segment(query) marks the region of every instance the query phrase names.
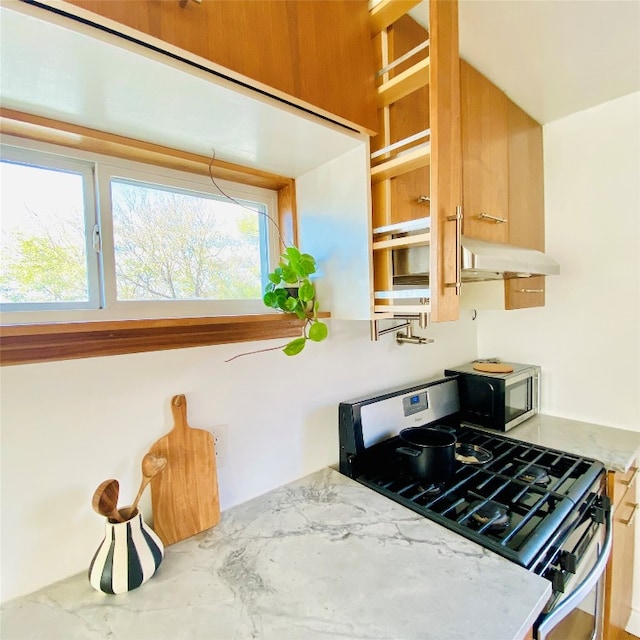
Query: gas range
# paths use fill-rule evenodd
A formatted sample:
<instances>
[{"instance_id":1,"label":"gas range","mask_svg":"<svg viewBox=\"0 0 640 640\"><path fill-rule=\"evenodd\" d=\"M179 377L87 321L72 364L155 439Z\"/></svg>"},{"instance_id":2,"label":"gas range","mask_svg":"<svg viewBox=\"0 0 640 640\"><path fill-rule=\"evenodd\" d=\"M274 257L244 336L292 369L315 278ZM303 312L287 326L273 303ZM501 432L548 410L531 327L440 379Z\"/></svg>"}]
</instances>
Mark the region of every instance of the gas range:
<instances>
[{"instance_id":1,"label":"gas range","mask_svg":"<svg viewBox=\"0 0 640 640\"><path fill-rule=\"evenodd\" d=\"M549 613L572 588L571 581L593 540L602 534L604 522L610 527L610 507L606 494L606 472L599 461L515 440L500 433L461 424L457 377L444 377L339 404L340 471L385 496L551 581L553 594L544 613ZM400 434L414 428L443 431L453 435L455 443L455 465L451 477L422 479L406 457L406 442Z\"/></svg>"}]
</instances>

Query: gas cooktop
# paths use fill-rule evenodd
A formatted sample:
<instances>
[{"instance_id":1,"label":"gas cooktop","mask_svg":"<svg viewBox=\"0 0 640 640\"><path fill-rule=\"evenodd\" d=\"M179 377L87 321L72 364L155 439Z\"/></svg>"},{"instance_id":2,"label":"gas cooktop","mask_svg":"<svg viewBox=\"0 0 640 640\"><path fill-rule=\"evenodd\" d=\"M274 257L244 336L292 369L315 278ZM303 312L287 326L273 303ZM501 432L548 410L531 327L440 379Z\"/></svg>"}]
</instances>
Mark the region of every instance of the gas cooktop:
<instances>
[{"instance_id":1,"label":"gas cooktop","mask_svg":"<svg viewBox=\"0 0 640 640\"><path fill-rule=\"evenodd\" d=\"M460 425L456 379L446 378L440 380L340 404L340 471L369 487L421 514L527 568L541 574L577 519L593 509L599 493L603 491L605 474L603 465L593 460L508 438L503 435ZM427 482L412 474L404 456L396 451L403 443L398 435L403 428L418 426L448 430L457 437L456 456L457 462L454 476L442 482Z\"/></svg>"}]
</instances>

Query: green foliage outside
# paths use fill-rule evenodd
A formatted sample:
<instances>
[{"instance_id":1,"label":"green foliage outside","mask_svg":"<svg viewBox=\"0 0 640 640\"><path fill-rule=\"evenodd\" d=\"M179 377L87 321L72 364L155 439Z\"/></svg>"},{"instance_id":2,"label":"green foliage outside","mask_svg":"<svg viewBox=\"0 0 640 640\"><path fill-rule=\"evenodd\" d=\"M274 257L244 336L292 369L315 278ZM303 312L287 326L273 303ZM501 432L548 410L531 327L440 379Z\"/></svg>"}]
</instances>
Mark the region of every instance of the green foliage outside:
<instances>
[{"instance_id":1,"label":"green foliage outside","mask_svg":"<svg viewBox=\"0 0 640 640\"><path fill-rule=\"evenodd\" d=\"M196 299L259 299L261 295L260 252L260 238L257 212L245 211L238 213L238 207L205 198L129 184L124 182L113 182L112 190L118 300ZM229 212L212 215L220 207L225 207Z\"/></svg>"},{"instance_id":2,"label":"green foliage outside","mask_svg":"<svg viewBox=\"0 0 640 640\"><path fill-rule=\"evenodd\" d=\"M8 302L67 302L84 301L88 299L84 232L73 225L64 225L64 232L57 237L51 234L29 235L16 231L8 244L12 250L3 247L0 275L0 300Z\"/></svg>"},{"instance_id":3,"label":"green foliage outside","mask_svg":"<svg viewBox=\"0 0 640 640\"><path fill-rule=\"evenodd\" d=\"M216 208L231 205L214 200L122 182L113 182L112 197L116 279L118 300L257 299L261 297L259 217L250 211L238 212L238 207L214 215ZM85 237L81 214L67 216L77 223L55 221L47 224L29 225L31 233L16 231L4 241L0 270L0 299L7 302L66 302L88 300ZM51 216L29 212L34 220L51 220Z\"/></svg>"}]
</instances>

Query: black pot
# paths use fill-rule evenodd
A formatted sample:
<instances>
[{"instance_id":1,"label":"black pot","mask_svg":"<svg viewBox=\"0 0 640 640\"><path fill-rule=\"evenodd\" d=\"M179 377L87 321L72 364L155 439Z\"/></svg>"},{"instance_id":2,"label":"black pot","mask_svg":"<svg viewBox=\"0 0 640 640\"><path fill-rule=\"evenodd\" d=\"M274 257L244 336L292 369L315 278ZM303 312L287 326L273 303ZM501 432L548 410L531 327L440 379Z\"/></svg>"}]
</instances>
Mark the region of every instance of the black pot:
<instances>
[{"instance_id":1,"label":"black pot","mask_svg":"<svg viewBox=\"0 0 640 640\"><path fill-rule=\"evenodd\" d=\"M453 433L435 428L421 427L411 427L401 431L399 435L402 441L406 442L409 446L398 447L396 451L404 456L412 474L428 482L435 483L445 482L451 479L454 475L456 463L455 455L457 438Z\"/></svg>"}]
</instances>

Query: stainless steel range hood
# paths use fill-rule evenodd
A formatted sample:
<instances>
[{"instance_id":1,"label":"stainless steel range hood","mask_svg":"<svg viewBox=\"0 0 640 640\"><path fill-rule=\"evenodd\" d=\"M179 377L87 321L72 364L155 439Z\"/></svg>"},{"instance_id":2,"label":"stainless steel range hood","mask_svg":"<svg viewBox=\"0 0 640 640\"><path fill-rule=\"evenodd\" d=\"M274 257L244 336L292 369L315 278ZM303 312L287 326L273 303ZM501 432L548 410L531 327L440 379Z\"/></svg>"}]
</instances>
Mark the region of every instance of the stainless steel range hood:
<instances>
[{"instance_id":1,"label":"stainless steel range hood","mask_svg":"<svg viewBox=\"0 0 640 640\"><path fill-rule=\"evenodd\" d=\"M486 281L538 275L558 275L560 270L558 263L540 251L504 244L487 242L462 236L462 282ZM393 259L394 269L394 285L410 285L423 284L429 276L429 246L419 246L394 251Z\"/></svg>"}]
</instances>

